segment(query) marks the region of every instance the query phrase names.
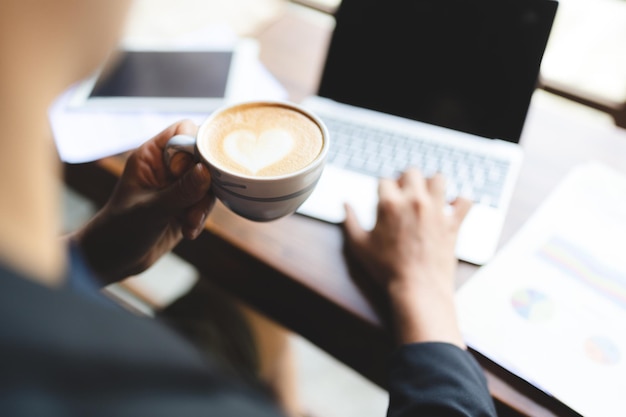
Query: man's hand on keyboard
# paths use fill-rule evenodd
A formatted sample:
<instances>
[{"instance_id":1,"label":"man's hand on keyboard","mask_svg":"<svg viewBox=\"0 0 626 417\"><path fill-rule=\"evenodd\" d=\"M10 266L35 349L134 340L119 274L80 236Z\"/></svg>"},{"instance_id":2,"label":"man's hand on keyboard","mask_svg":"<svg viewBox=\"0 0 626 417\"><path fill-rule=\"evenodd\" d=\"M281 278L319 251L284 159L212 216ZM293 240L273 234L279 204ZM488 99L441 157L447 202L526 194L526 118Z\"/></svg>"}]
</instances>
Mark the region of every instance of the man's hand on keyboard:
<instances>
[{"instance_id":1,"label":"man's hand on keyboard","mask_svg":"<svg viewBox=\"0 0 626 417\"><path fill-rule=\"evenodd\" d=\"M398 342L402 344L406 343L432 341L448 342L465 347L457 324L454 303L454 279L457 262L454 251L459 228L471 206L471 201L461 198L454 200L451 204L452 210L445 210L445 179L440 174L427 179L417 170L409 169L400 176L398 180L381 179L379 185L379 200L377 212L377 222L373 230L369 232L360 227L352 207L346 205L345 231L349 252L364 269L369 277L384 289L390 298L393 318Z\"/></svg>"}]
</instances>

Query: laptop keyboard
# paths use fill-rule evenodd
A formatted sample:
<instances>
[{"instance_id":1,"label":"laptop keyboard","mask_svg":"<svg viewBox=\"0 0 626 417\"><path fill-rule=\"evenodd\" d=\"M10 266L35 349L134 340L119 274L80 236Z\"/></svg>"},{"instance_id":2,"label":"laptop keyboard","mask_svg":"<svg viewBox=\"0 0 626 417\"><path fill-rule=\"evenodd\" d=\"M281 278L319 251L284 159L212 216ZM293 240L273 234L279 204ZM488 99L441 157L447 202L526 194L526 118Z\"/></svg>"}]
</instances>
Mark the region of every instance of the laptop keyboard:
<instances>
[{"instance_id":1,"label":"laptop keyboard","mask_svg":"<svg viewBox=\"0 0 626 417\"><path fill-rule=\"evenodd\" d=\"M477 203L494 207L498 207L510 162L487 155L436 143L416 137L364 126L326 116L320 115L329 130L333 142L329 150L329 162L339 167L375 177L396 177L408 167L417 167L428 177L438 172L442 173L447 178L447 200L451 201L459 195L470 198Z\"/></svg>"}]
</instances>

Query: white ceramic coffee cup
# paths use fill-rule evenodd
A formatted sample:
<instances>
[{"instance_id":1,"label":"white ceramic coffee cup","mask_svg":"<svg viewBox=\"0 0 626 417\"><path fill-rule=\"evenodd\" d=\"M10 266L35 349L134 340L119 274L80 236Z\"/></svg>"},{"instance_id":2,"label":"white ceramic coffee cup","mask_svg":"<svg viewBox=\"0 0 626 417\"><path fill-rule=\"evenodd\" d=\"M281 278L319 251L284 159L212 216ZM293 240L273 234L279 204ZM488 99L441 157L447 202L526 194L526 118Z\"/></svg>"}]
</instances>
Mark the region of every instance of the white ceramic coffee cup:
<instances>
[{"instance_id":1,"label":"white ceramic coffee cup","mask_svg":"<svg viewBox=\"0 0 626 417\"><path fill-rule=\"evenodd\" d=\"M212 190L218 199L234 212L248 219L256 221L271 221L294 213L313 191L322 173L325 164L329 146L329 136L327 128L317 116L293 103L281 101L253 101L234 104L222 107L211 114L201 125L196 136L176 135L169 140L164 151L164 163L169 166L171 158L177 152L185 152L194 156L208 167L212 178ZM296 171L276 176L253 176L235 172L226 168L213 158L206 146L199 145L212 122L223 112L230 111L238 106L263 105L284 107L301 113L318 126L322 134L323 143L319 154L306 166Z\"/></svg>"}]
</instances>

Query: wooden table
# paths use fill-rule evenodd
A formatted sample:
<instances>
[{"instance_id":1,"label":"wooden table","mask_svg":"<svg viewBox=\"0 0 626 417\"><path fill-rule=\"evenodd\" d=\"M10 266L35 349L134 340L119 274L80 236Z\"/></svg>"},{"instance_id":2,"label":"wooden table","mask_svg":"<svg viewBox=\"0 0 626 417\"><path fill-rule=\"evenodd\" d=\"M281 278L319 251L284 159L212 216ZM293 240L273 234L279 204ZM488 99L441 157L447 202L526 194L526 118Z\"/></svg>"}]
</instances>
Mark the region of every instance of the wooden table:
<instances>
[{"instance_id":1,"label":"wooden table","mask_svg":"<svg viewBox=\"0 0 626 417\"><path fill-rule=\"evenodd\" d=\"M343 239L340 227L297 215L269 223L256 223L240 218L218 204L207 222L205 232L195 241L181 243L174 251L195 266L203 276L214 281L263 313L303 336L373 381L384 386L386 374L385 360L392 347L388 331L372 304L351 278L342 252ZM547 93L538 93L533 100L522 139L526 157L500 244L508 240L571 167L589 159L598 159L626 173L626 134L608 124L596 122L581 114L579 108L568 109L554 103ZM290 8L281 18L257 34L262 46L261 59L288 90L294 102L315 91L332 27ZM477 354L487 374L491 392L503 415L530 415L535 416L572 415L570 410ZM105 202L122 170L124 155L85 164L65 166L67 185L100 204ZM461 262L458 272L458 284L462 285L478 268Z\"/></svg>"}]
</instances>

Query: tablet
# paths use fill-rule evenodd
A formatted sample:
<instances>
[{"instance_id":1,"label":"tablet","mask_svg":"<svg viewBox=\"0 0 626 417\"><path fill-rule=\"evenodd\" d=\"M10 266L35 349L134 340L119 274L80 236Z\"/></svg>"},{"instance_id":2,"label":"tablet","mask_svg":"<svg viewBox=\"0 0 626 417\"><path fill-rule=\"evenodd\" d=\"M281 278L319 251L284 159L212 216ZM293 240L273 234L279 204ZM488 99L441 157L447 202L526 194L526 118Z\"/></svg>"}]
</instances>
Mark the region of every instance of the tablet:
<instances>
[{"instance_id":1,"label":"tablet","mask_svg":"<svg viewBox=\"0 0 626 417\"><path fill-rule=\"evenodd\" d=\"M89 79L79 85L70 101L69 106L76 109L105 109L111 111L161 111L184 112L209 112L222 105L233 95L242 73L250 59L256 58L256 49L254 43L240 41L235 47L225 49L181 50L155 49L134 49L126 47L116 55L115 59Z\"/></svg>"}]
</instances>

